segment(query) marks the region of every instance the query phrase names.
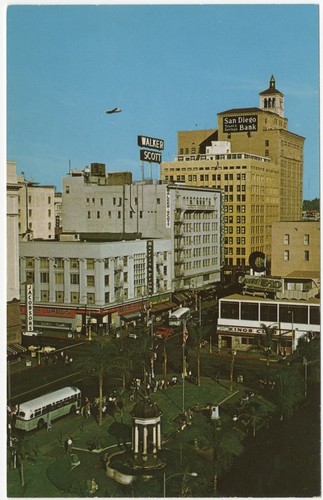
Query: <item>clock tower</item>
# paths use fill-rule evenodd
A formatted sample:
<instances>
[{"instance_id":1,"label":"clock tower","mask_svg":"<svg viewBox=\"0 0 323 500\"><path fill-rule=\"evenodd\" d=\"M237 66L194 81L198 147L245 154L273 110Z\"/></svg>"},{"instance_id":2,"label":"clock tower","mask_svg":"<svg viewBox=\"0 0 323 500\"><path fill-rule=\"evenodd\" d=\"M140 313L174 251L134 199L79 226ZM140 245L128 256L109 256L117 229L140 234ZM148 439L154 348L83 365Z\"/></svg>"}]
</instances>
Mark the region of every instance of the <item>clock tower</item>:
<instances>
[{"instance_id":1,"label":"clock tower","mask_svg":"<svg viewBox=\"0 0 323 500\"><path fill-rule=\"evenodd\" d=\"M272 74L269 84L269 88L259 94L260 98L260 109L266 111L274 113L280 116L280 117L284 117L284 95L280 91L276 89L274 76Z\"/></svg>"}]
</instances>

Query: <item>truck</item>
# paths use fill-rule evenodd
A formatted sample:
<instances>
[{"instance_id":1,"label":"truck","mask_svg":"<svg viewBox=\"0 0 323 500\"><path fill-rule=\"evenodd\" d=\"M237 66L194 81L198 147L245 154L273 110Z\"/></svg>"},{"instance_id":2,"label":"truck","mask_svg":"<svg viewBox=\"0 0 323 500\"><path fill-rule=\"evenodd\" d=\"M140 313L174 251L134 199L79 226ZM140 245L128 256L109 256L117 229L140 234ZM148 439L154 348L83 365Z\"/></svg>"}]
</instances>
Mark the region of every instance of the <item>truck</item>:
<instances>
[{"instance_id":1,"label":"truck","mask_svg":"<svg viewBox=\"0 0 323 500\"><path fill-rule=\"evenodd\" d=\"M174 331L174 329L166 327L159 327L155 333L154 332L155 337L162 339L166 339L172 335Z\"/></svg>"}]
</instances>

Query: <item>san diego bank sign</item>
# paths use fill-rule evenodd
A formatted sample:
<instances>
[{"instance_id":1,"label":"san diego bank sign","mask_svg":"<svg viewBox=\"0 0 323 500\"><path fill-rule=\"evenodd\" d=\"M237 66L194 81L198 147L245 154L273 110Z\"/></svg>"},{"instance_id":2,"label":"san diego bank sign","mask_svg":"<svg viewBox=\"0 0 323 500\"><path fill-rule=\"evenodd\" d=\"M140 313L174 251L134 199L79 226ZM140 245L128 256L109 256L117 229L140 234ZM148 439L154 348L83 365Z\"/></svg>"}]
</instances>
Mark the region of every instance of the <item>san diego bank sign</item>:
<instances>
[{"instance_id":1,"label":"san diego bank sign","mask_svg":"<svg viewBox=\"0 0 323 500\"><path fill-rule=\"evenodd\" d=\"M235 116L231 116L223 117L223 132L225 133L244 132L248 132L257 131L258 127L258 115L237 115Z\"/></svg>"}]
</instances>

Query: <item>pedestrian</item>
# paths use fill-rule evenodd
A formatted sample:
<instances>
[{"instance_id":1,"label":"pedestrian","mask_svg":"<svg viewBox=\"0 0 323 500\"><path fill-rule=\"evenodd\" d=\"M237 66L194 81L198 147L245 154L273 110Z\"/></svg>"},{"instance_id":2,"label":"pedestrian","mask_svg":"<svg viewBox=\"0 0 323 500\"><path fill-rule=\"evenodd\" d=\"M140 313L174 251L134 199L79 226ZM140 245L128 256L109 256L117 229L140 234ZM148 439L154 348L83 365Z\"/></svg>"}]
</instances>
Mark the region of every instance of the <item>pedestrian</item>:
<instances>
[{"instance_id":1,"label":"pedestrian","mask_svg":"<svg viewBox=\"0 0 323 500\"><path fill-rule=\"evenodd\" d=\"M71 455L72 453L72 448L73 442L71 437L68 437L68 438L65 443L66 451L67 454Z\"/></svg>"},{"instance_id":2,"label":"pedestrian","mask_svg":"<svg viewBox=\"0 0 323 500\"><path fill-rule=\"evenodd\" d=\"M91 405L89 401L88 401L85 406L85 417L88 419L91 415Z\"/></svg>"},{"instance_id":3,"label":"pedestrian","mask_svg":"<svg viewBox=\"0 0 323 500\"><path fill-rule=\"evenodd\" d=\"M98 490L98 486L94 478L93 477L90 483L90 489L89 493L93 494L94 493Z\"/></svg>"},{"instance_id":4,"label":"pedestrian","mask_svg":"<svg viewBox=\"0 0 323 500\"><path fill-rule=\"evenodd\" d=\"M52 424L49 413L47 416L47 431L50 431L52 428Z\"/></svg>"}]
</instances>

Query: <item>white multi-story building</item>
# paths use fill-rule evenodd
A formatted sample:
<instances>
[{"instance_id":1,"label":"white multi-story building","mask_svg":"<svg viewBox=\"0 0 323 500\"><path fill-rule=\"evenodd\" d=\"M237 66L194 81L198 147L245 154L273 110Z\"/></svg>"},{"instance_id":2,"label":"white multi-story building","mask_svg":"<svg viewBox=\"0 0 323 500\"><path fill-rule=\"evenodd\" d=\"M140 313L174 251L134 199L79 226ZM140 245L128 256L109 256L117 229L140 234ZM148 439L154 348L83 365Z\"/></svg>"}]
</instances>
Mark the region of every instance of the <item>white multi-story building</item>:
<instances>
[{"instance_id":1,"label":"white multi-story building","mask_svg":"<svg viewBox=\"0 0 323 500\"><path fill-rule=\"evenodd\" d=\"M21 303L25 304L26 298L25 283L33 283L34 307L34 324L36 328L79 329L81 317L90 316L95 324L98 331L106 325L120 325L120 319L133 319L148 309L156 313L170 309L174 305L170 302L171 284L171 241L166 239L142 240L107 241L102 234L100 238L86 234L86 241L80 233L73 235L62 235L62 241L53 242L43 241L29 241L20 244L20 259ZM21 305L22 317L26 312L26 306Z\"/></svg>"},{"instance_id":2,"label":"white multi-story building","mask_svg":"<svg viewBox=\"0 0 323 500\"><path fill-rule=\"evenodd\" d=\"M62 225L64 233L100 233L109 232L118 240L125 234L132 234L142 238L169 238L172 243L172 290L206 287L220 281L221 268L223 256L222 248L223 238L221 234L221 191L217 189L187 186L179 183L171 184L158 182L133 184L129 179L124 183L113 184L113 176L106 176L103 164L100 171L101 175L97 175L97 164L92 164L91 168L87 167L82 171L73 172L67 177L63 178L62 203Z\"/></svg>"}]
</instances>

